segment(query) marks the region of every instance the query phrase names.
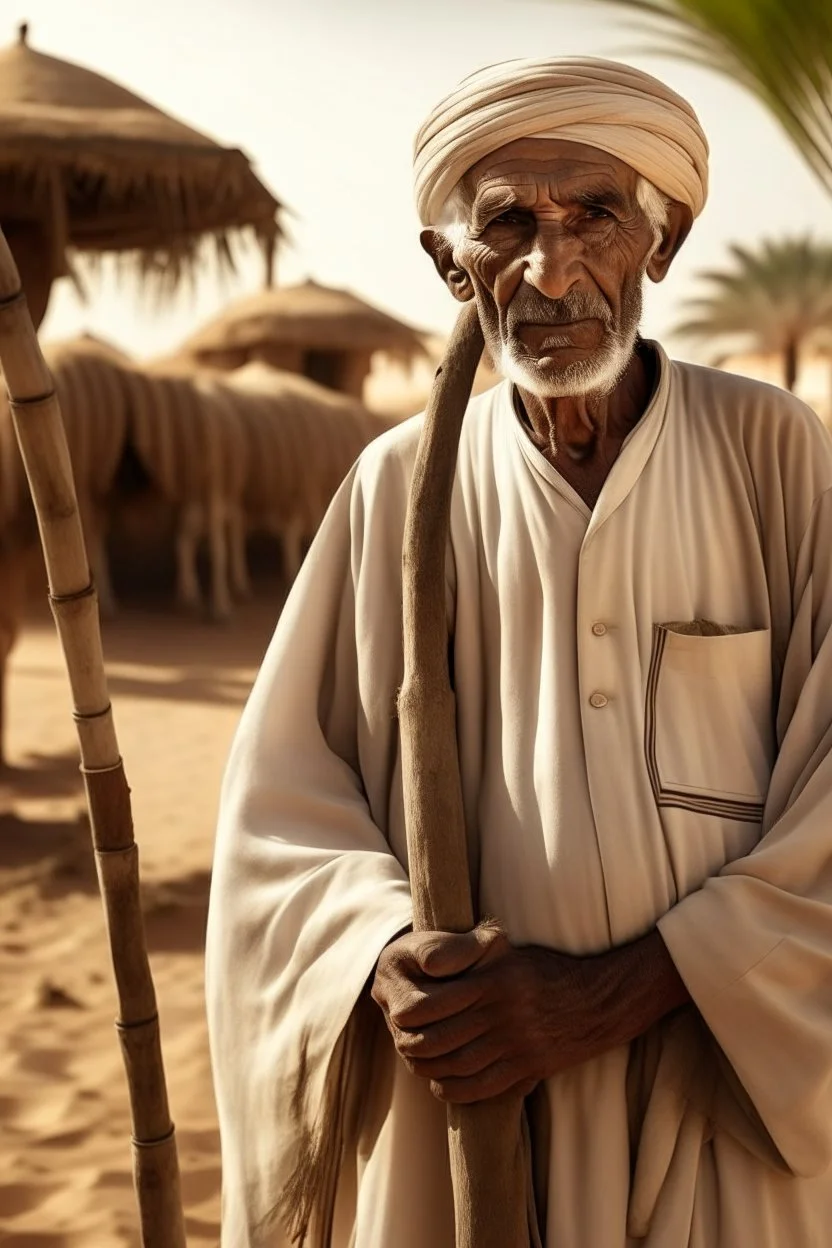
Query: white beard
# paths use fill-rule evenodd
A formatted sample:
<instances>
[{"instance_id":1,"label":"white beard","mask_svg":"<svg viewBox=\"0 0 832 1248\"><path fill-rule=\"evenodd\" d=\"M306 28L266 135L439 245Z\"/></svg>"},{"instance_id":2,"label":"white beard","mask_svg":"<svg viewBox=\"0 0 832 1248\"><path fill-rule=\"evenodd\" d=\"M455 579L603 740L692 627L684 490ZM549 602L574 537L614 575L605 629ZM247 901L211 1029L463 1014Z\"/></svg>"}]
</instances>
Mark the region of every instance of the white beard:
<instances>
[{"instance_id":1,"label":"white beard","mask_svg":"<svg viewBox=\"0 0 832 1248\"><path fill-rule=\"evenodd\" d=\"M590 356L567 365L553 375L544 373L536 362L517 348L516 341L502 345L499 365L501 373L514 383L541 398L579 397L589 394L605 395L612 392L625 373L637 342L643 302L643 286L647 262L645 261L637 288L637 303L629 309L628 326L622 330L608 331L603 345ZM568 345L568 340L564 338L563 345ZM556 341L556 335L552 334L552 341Z\"/></svg>"},{"instance_id":2,"label":"white beard","mask_svg":"<svg viewBox=\"0 0 832 1248\"><path fill-rule=\"evenodd\" d=\"M625 372L633 353L638 335L638 325L636 322L625 336L615 336L609 339L604 346L587 358L568 364L554 375L544 374L535 361L518 353L513 343L503 346L500 362L500 370L505 377L536 396L549 398L576 397L591 394L605 395L612 392Z\"/></svg>"}]
</instances>

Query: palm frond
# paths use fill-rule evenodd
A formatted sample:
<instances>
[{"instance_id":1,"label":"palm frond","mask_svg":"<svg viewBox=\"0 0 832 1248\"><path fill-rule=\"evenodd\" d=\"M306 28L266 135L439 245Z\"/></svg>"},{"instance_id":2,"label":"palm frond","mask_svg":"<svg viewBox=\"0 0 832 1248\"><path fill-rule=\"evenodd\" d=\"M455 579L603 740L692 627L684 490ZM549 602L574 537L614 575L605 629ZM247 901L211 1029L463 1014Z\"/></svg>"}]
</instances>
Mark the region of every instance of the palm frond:
<instances>
[{"instance_id":1,"label":"palm frond","mask_svg":"<svg viewBox=\"0 0 832 1248\"><path fill-rule=\"evenodd\" d=\"M705 271L698 276L703 291L686 302L683 319L672 329L676 337L712 347L713 363L722 362L737 350L784 357L789 351L832 341L832 243L814 241L807 235L776 240L765 239L754 248L739 243L729 246L729 264L725 269Z\"/></svg>"},{"instance_id":2,"label":"palm frond","mask_svg":"<svg viewBox=\"0 0 832 1248\"><path fill-rule=\"evenodd\" d=\"M832 194L832 5L829 0L592 0L627 12L631 19L626 25L644 39L639 49L703 66L741 83L756 96L785 131L816 177Z\"/></svg>"}]
</instances>

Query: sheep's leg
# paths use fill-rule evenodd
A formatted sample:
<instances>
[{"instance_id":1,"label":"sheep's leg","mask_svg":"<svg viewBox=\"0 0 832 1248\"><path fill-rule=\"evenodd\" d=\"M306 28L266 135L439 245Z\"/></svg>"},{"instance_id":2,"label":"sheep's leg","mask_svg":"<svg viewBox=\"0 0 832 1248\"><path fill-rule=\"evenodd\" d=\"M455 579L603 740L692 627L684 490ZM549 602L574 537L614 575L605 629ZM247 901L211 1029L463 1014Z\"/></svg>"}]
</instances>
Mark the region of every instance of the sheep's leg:
<instances>
[{"instance_id":1,"label":"sheep's leg","mask_svg":"<svg viewBox=\"0 0 832 1248\"><path fill-rule=\"evenodd\" d=\"M303 559L303 550L304 524L302 518L294 517L281 529L281 540L284 576L288 587L293 583L300 569Z\"/></svg>"},{"instance_id":2,"label":"sheep's leg","mask_svg":"<svg viewBox=\"0 0 832 1248\"><path fill-rule=\"evenodd\" d=\"M0 639L0 773L7 767L6 743L6 691L8 651L2 639Z\"/></svg>"},{"instance_id":3,"label":"sheep's leg","mask_svg":"<svg viewBox=\"0 0 832 1248\"><path fill-rule=\"evenodd\" d=\"M25 607L27 584L27 565L25 555L21 552L10 553L4 552L0 557L0 772L7 766L6 739L6 728L8 660L18 636Z\"/></svg>"},{"instance_id":4,"label":"sheep's leg","mask_svg":"<svg viewBox=\"0 0 832 1248\"><path fill-rule=\"evenodd\" d=\"M245 516L241 506L234 505L227 511L227 533L229 553L229 569L231 586L234 597L243 601L252 598L252 588L247 561Z\"/></svg>"},{"instance_id":5,"label":"sheep's leg","mask_svg":"<svg viewBox=\"0 0 832 1248\"><path fill-rule=\"evenodd\" d=\"M231 597L229 587L229 557L227 533L227 514L225 506L220 499L211 498L208 508L208 532L211 572L211 605L212 617L218 621L224 621L230 618L232 611Z\"/></svg>"},{"instance_id":6,"label":"sheep's leg","mask_svg":"<svg viewBox=\"0 0 832 1248\"><path fill-rule=\"evenodd\" d=\"M106 619L112 619L117 615L118 605L112 582L110 571L110 563L103 534L99 536L90 553L91 570L97 590L100 615Z\"/></svg>"},{"instance_id":7,"label":"sheep's leg","mask_svg":"<svg viewBox=\"0 0 832 1248\"><path fill-rule=\"evenodd\" d=\"M198 611L202 605L202 594L199 583L196 564L198 544L204 530L204 516L203 509L199 503L192 502L183 505L179 515L176 538L177 582L176 597L178 605L190 611Z\"/></svg>"},{"instance_id":8,"label":"sheep's leg","mask_svg":"<svg viewBox=\"0 0 832 1248\"><path fill-rule=\"evenodd\" d=\"M79 509L92 578L96 588L100 615L106 619L113 618L117 612L117 603L110 574L110 566L106 548L105 531L105 510L90 500L79 497Z\"/></svg>"},{"instance_id":9,"label":"sheep's leg","mask_svg":"<svg viewBox=\"0 0 832 1248\"><path fill-rule=\"evenodd\" d=\"M102 618L113 619L117 613L118 605L111 578L109 557L106 546L106 538L103 526L103 516L94 526L87 544L92 576L97 591L99 610Z\"/></svg>"}]
</instances>

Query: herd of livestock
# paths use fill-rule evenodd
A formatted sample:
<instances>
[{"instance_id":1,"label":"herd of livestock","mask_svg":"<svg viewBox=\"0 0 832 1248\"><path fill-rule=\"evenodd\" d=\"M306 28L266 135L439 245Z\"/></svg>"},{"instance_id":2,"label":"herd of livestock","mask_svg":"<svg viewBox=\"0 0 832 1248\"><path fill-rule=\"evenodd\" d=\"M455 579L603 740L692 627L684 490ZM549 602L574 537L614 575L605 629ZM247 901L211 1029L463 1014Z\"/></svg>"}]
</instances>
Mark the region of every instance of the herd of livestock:
<instances>
[{"instance_id":1,"label":"herd of livestock","mask_svg":"<svg viewBox=\"0 0 832 1248\"><path fill-rule=\"evenodd\" d=\"M213 618L223 620L231 616L235 602L250 595L247 538L265 532L281 541L284 577L291 581L335 491L363 447L392 423L347 396L255 361L229 373L206 370L183 358L141 365L98 339L85 337L43 347L60 400L88 552L103 616L116 609L107 553L108 526L125 460L138 464L149 487L165 500L175 516L176 595L180 605L196 610L204 605ZM24 604L23 559L38 544L27 484L4 394L0 412L0 763L2 759L3 669L18 630ZM208 549L209 601L203 604L196 561L202 546Z\"/></svg>"}]
</instances>

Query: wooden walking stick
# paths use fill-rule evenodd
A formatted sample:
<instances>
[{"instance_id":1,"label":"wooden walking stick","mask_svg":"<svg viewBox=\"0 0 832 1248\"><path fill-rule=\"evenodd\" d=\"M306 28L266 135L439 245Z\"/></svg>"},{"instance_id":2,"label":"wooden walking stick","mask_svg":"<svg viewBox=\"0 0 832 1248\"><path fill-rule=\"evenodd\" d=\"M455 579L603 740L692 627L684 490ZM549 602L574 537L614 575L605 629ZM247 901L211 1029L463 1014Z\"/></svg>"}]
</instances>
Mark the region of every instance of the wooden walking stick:
<instances>
[{"instance_id":1,"label":"wooden walking stick","mask_svg":"<svg viewBox=\"0 0 832 1248\"><path fill-rule=\"evenodd\" d=\"M462 421L484 343L474 303L463 308L436 378L425 415L408 503L403 555L404 678L399 703L406 827L415 930L469 931L477 918L471 890L456 732L455 699L449 678L445 586L445 571L451 500ZM511 1093L476 1104L448 1106L449 1145L455 1208L457 1248L535 1248L540 1242L533 1202L529 1151L523 1097Z\"/></svg>"},{"instance_id":2,"label":"wooden walking stick","mask_svg":"<svg viewBox=\"0 0 832 1248\"><path fill-rule=\"evenodd\" d=\"M104 670L96 592L91 582L65 434L52 380L41 353L13 257L0 229L0 358L16 431L34 503L47 570L50 602L61 642L70 683L97 866L119 1003L118 1031L128 1081L133 1133L133 1166L144 1248L186 1248L174 1128L169 1113L155 995L147 956L139 889L138 851L133 836L129 790L119 752Z\"/></svg>"}]
</instances>

